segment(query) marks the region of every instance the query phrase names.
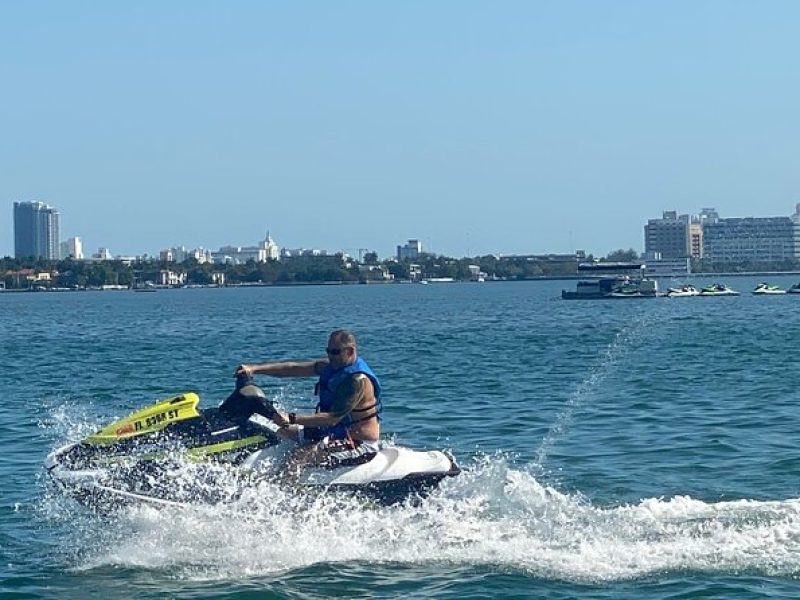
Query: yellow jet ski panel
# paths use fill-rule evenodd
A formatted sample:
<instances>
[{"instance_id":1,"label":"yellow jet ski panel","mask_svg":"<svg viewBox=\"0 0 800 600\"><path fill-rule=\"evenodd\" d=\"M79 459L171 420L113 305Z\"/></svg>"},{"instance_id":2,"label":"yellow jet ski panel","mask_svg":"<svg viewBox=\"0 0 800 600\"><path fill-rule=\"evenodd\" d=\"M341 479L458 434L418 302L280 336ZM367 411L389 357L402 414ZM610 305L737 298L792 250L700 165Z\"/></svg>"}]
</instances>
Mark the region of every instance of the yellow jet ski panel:
<instances>
[{"instance_id":1,"label":"yellow jet ski panel","mask_svg":"<svg viewBox=\"0 0 800 600\"><path fill-rule=\"evenodd\" d=\"M200 413L198 409L199 396L191 391L161 401L135 412L128 416L113 423L96 433L88 437L85 441L90 445L104 445L114 443L137 436L161 430L176 422L199 417Z\"/></svg>"}]
</instances>

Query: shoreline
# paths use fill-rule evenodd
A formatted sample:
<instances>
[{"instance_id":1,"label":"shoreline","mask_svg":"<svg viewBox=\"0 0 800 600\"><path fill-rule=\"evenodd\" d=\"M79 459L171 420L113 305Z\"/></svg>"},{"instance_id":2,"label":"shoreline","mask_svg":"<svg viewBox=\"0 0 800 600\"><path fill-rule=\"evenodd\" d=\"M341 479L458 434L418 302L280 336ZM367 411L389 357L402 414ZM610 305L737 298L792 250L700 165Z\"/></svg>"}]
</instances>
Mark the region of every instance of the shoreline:
<instances>
[{"instance_id":1,"label":"shoreline","mask_svg":"<svg viewBox=\"0 0 800 600\"><path fill-rule=\"evenodd\" d=\"M170 290L193 289L252 288L275 287L339 286L378 285L460 284L545 281L569 281L598 279L598 276L576 275L559 275L557 276L545 276L520 279L488 279L484 281L462 280L445 281L432 279L419 281L403 280L381 281L337 281L249 283L225 285L193 285L142 289L132 288L56 288L33 289L27 288L0 288L0 294L37 293L111 292L153 292ZM694 278L764 277L775 277L800 276L800 271L754 271L752 272L703 273L694 273L683 275L664 275L650 276L649 279L689 281Z\"/></svg>"}]
</instances>

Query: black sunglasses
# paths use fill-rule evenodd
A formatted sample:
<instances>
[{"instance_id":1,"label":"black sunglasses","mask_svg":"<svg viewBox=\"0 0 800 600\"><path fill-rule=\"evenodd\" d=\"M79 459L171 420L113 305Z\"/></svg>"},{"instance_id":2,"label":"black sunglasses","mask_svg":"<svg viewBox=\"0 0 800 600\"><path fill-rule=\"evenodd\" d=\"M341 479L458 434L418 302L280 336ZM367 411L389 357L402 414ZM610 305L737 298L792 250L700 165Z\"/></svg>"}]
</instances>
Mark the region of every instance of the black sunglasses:
<instances>
[{"instance_id":1,"label":"black sunglasses","mask_svg":"<svg viewBox=\"0 0 800 600\"><path fill-rule=\"evenodd\" d=\"M344 349L349 348L351 348L348 346L344 346L346 347L338 348L326 348L326 353L330 355L334 355L335 356L341 354Z\"/></svg>"}]
</instances>

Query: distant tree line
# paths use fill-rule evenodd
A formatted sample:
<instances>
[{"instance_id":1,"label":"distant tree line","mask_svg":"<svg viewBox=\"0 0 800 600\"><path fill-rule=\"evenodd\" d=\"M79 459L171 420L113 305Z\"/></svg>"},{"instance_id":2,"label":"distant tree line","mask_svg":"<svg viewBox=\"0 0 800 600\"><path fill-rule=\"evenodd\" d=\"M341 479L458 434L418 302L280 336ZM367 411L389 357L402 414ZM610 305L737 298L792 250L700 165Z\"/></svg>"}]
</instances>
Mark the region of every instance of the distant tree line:
<instances>
[{"instance_id":1,"label":"distant tree line","mask_svg":"<svg viewBox=\"0 0 800 600\"><path fill-rule=\"evenodd\" d=\"M224 273L227 285L266 284L293 284L331 282L360 282L367 278L357 262L340 254L320 256L305 256L260 263L252 261L239 265L199 263L193 258L179 264L153 259L130 263L119 261L98 261L26 259L0 258L0 279L8 289L39 287L82 288L115 285L130 287L148 282L160 283L162 269L185 274L185 283L191 285L208 285L213 283L213 273ZM562 255L501 257L489 255L458 259L434 254L423 254L413 261L379 260L375 252L365 254L363 264L382 267L397 280L408 280L415 273L422 278L451 278L457 280L467 280L474 276L475 265L486 277L507 280L521 280L545 277L576 276L578 261L573 257ZM750 271L796 271L800 265L790 260L756 264L724 265L692 260L692 268L695 273ZM612 262L632 262L640 259L634 249L625 250L619 249L598 260ZM54 273L51 280L36 278L37 273ZM580 262L592 262L595 258L589 254Z\"/></svg>"},{"instance_id":2,"label":"distant tree line","mask_svg":"<svg viewBox=\"0 0 800 600\"><path fill-rule=\"evenodd\" d=\"M366 275L357 262L337 254L321 256L304 256L258 263L253 261L238 265L199 263L193 258L178 264L159 260L138 261L131 263L113 260L99 261L24 259L7 258L0 259L0 276L7 288L54 287L71 288L101 287L106 285L135 286L148 282L160 283L162 270L168 270L185 275L185 283L189 285L212 285L214 273L224 273L226 284L235 285L264 283L281 284L331 282L357 282L366 280ZM577 261L563 258L501 257L490 255L459 259L433 254L423 254L413 261L379 260L375 252L365 254L362 264L382 268L397 280L407 280L414 274L422 278L452 278L458 280L467 280L474 276L474 265L488 277L514 280L540 277L576 275ZM40 279L33 276L37 273L53 273L52 280Z\"/></svg>"}]
</instances>

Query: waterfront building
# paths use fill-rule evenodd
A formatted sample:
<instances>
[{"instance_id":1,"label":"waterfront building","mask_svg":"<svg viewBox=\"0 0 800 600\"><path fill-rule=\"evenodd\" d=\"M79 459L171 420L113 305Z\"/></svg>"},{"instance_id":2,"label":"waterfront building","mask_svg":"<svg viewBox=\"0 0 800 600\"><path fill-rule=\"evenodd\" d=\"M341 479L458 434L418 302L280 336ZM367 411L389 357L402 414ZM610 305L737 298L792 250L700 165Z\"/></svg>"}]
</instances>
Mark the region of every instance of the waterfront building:
<instances>
[{"instance_id":1,"label":"waterfront building","mask_svg":"<svg viewBox=\"0 0 800 600\"><path fill-rule=\"evenodd\" d=\"M77 260L84 260L84 255L82 239L79 237L72 237L60 243L60 258L63 259L71 258Z\"/></svg>"},{"instance_id":2,"label":"waterfront building","mask_svg":"<svg viewBox=\"0 0 800 600\"><path fill-rule=\"evenodd\" d=\"M160 284L164 286L175 286L184 285L186 281L186 273L180 273L170 270L166 269L160 271Z\"/></svg>"},{"instance_id":3,"label":"waterfront building","mask_svg":"<svg viewBox=\"0 0 800 600\"><path fill-rule=\"evenodd\" d=\"M100 247L97 252L92 255L92 260L99 261L109 261L114 260L114 257L108 248Z\"/></svg>"},{"instance_id":4,"label":"waterfront building","mask_svg":"<svg viewBox=\"0 0 800 600\"><path fill-rule=\"evenodd\" d=\"M797 225L791 217L769 217L761 218L750 217L746 218L726 218L704 224L703 230L704 252L704 260L712 264L764 264L797 259L799 245Z\"/></svg>"},{"instance_id":5,"label":"waterfront building","mask_svg":"<svg viewBox=\"0 0 800 600\"><path fill-rule=\"evenodd\" d=\"M411 281L421 281L422 277L422 267L418 264L413 263L408 265L408 276Z\"/></svg>"},{"instance_id":6,"label":"waterfront building","mask_svg":"<svg viewBox=\"0 0 800 600\"><path fill-rule=\"evenodd\" d=\"M160 250L159 255L160 260L164 262L170 262L181 263L185 261L188 256L189 252L183 245L179 247L174 247Z\"/></svg>"},{"instance_id":7,"label":"waterfront building","mask_svg":"<svg viewBox=\"0 0 800 600\"><path fill-rule=\"evenodd\" d=\"M258 262L265 262L258 251L251 252L246 248L234 246L224 246L216 251L212 251L212 262L215 264L232 264L234 265L243 264L251 260Z\"/></svg>"},{"instance_id":8,"label":"waterfront building","mask_svg":"<svg viewBox=\"0 0 800 600\"><path fill-rule=\"evenodd\" d=\"M212 263L212 254L210 250L207 250L201 247L190 251L188 258L194 258L198 264Z\"/></svg>"},{"instance_id":9,"label":"waterfront building","mask_svg":"<svg viewBox=\"0 0 800 600\"><path fill-rule=\"evenodd\" d=\"M58 260L60 255L59 225L59 214L57 209L41 202L14 202L13 207L14 216L15 258L31 257L52 260Z\"/></svg>"},{"instance_id":10,"label":"waterfront building","mask_svg":"<svg viewBox=\"0 0 800 600\"><path fill-rule=\"evenodd\" d=\"M691 263L690 258L686 257L674 258L665 258L656 252L646 252L643 256L643 260L645 264L644 274L649 277L682 277L691 273Z\"/></svg>"},{"instance_id":11,"label":"waterfront building","mask_svg":"<svg viewBox=\"0 0 800 600\"><path fill-rule=\"evenodd\" d=\"M384 265L369 265L359 264L358 267L360 280L369 281L390 281L394 279L394 275L392 275Z\"/></svg>"},{"instance_id":12,"label":"waterfront building","mask_svg":"<svg viewBox=\"0 0 800 600\"><path fill-rule=\"evenodd\" d=\"M280 250L278 246L267 232L266 238L261 242L260 247L265 251L266 260L280 260Z\"/></svg>"},{"instance_id":13,"label":"waterfront building","mask_svg":"<svg viewBox=\"0 0 800 600\"><path fill-rule=\"evenodd\" d=\"M256 246L243 247L229 246L221 247L217 252L211 252L211 262L218 264L242 264L252 261L259 263L267 262L269 260L279 260L280 256L280 251L277 245L267 232L267 237Z\"/></svg>"},{"instance_id":14,"label":"waterfront building","mask_svg":"<svg viewBox=\"0 0 800 600\"><path fill-rule=\"evenodd\" d=\"M699 259L703 257L703 228L699 217L692 217L689 226L688 233L689 237L690 255L693 258Z\"/></svg>"},{"instance_id":15,"label":"waterfront building","mask_svg":"<svg viewBox=\"0 0 800 600\"><path fill-rule=\"evenodd\" d=\"M409 239L407 243L403 246L397 245L397 257L398 261L409 260L418 260L423 252L421 241L414 239Z\"/></svg>"},{"instance_id":16,"label":"waterfront building","mask_svg":"<svg viewBox=\"0 0 800 600\"><path fill-rule=\"evenodd\" d=\"M700 213L699 218L702 226L708 223L715 223L719 221L719 215L715 208L703 208Z\"/></svg>"},{"instance_id":17,"label":"waterfront building","mask_svg":"<svg viewBox=\"0 0 800 600\"><path fill-rule=\"evenodd\" d=\"M192 250L188 250L183 246L159 250L159 259L164 262L169 262L182 263L193 258L199 264L209 263L212 262L212 252L201 247Z\"/></svg>"},{"instance_id":18,"label":"waterfront building","mask_svg":"<svg viewBox=\"0 0 800 600\"><path fill-rule=\"evenodd\" d=\"M797 203L795 207L795 212L791 217L792 221L797 224L800 224L800 203Z\"/></svg>"},{"instance_id":19,"label":"waterfront building","mask_svg":"<svg viewBox=\"0 0 800 600\"><path fill-rule=\"evenodd\" d=\"M677 215L676 211L664 211L661 219L650 219L644 228L645 246L645 252L657 252L664 258L683 258L691 255L690 220L688 215Z\"/></svg>"},{"instance_id":20,"label":"waterfront building","mask_svg":"<svg viewBox=\"0 0 800 600\"><path fill-rule=\"evenodd\" d=\"M485 281L488 276L486 272L481 271L480 266L471 264L467 266L470 274L470 280L472 281L481 282Z\"/></svg>"},{"instance_id":21,"label":"waterfront building","mask_svg":"<svg viewBox=\"0 0 800 600\"><path fill-rule=\"evenodd\" d=\"M325 250L314 249L298 248L295 249L283 248L280 251L280 257L284 259L291 258L315 256L327 256L329 253Z\"/></svg>"},{"instance_id":22,"label":"waterfront building","mask_svg":"<svg viewBox=\"0 0 800 600\"><path fill-rule=\"evenodd\" d=\"M540 255L536 254L518 255L504 255L497 257L498 263L511 262L530 262L553 265L563 266L569 269L576 270L579 262L586 260L586 256L584 251L578 251L574 254L544 254Z\"/></svg>"}]
</instances>

